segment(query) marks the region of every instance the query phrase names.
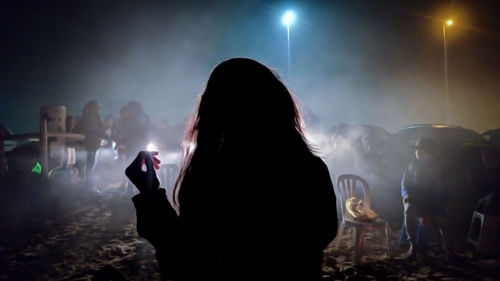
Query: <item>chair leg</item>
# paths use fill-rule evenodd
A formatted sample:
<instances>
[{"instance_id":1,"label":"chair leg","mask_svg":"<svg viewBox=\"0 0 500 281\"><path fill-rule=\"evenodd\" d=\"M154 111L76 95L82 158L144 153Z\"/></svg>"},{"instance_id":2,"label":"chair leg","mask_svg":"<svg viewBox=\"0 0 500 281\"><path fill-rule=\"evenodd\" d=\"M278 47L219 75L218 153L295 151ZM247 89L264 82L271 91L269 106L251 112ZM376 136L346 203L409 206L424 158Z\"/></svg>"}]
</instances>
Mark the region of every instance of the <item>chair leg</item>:
<instances>
[{"instance_id":1,"label":"chair leg","mask_svg":"<svg viewBox=\"0 0 500 281\"><path fill-rule=\"evenodd\" d=\"M389 259L390 258L392 258L392 246L391 244L392 232L387 222L385 228L387 242L388 250Z\"/></svg>"},{"instance_id":2,"label":"chair leg","mask_svg":"<svg viewBox=\"0 0 500 281\"><path fill-rule=\"evenodd\" d=\"M354 264L359 264L361 259L364 239L364 229L358 227L354 227L354 231L355 233L354 237L355 241L354 240L355 251Z\"/></svg>"},{"instance_id":3,"label":"chair leg","mask_svg":"<svg viewBox=\"0 0 500 281\"><path fill-rule=\"evenodd\" d=\"M339 250L340 242L341 238L342 238L345 226L346 225L342 222L339 227L338 229L335 245L335 250Z\"/></svg>"}]
</instances>

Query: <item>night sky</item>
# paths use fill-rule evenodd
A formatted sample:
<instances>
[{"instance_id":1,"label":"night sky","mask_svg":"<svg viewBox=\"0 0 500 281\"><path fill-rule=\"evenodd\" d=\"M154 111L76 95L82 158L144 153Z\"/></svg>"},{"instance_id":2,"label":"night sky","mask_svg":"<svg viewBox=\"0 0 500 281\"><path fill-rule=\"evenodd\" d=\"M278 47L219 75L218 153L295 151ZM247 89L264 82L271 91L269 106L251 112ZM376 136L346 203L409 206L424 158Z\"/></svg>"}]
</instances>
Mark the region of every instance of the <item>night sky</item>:
<instances>
[{"instance_id":1,"label":"night sky","mask_svg":"<svg viewBox=\"0 0 500 281\"><path fill-rule=\"evenodd\" d=\"M63 1L2 1L0 5L0 120L17 134L37 130L40 106L47 104L66 105L69 114L80 115L83 104L92 97L101 103L102 115L117 114L120 107L131 100L140 101L155 123L166 117L172 124L184 121L212 68L220 61L236 56L254 58L277 70L300 100L303 107L317 115L324 128L343 122L375 124L393 132L408 124L445 122L445 109L442 24L451 15L457 24L447 30L451 111L452 123L482 132L500 126L500 1L227 1L127 1L67 0ZM287 72L287 46L286 29L281 22L281 17L288 8L294 9L298 19L291 27L291 76Z\"/></svg>"}]
</instances>

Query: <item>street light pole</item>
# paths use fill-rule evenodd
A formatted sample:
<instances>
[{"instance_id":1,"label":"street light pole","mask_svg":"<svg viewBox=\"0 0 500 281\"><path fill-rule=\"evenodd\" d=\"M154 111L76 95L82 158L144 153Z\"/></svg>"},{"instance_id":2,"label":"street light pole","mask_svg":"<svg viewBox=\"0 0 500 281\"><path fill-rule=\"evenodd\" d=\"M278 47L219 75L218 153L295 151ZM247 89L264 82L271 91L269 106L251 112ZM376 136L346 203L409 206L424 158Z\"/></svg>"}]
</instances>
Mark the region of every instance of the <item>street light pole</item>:
<instances>
[{"instance_id":1,"label":"street light pole","mask_svg":"<svg viewBox=\"0 0 500 281\"><path fill-rule=\"evenodd\" d=\"M291 78L291 62L290 45L290 25L291 24L287 23L287 44L288 62L288 76L290 80Z\"/></svg>"},{"instance_id":2,"label":"street light pole","mask_svg":"<svg viewBox=\"0 0 500 281\"><path fill-rule=\"evenodd\" d=\"M291 63L290 44L290 26L293 22L295 19L295 14L293 11L289 10L284 15L282 19L282 22L286 25L287 31L287 49L288 69L288 79L291 80Z\"/></svg>"},{"instance_id":3,"label":"street light pole","mask_svg":"<svg viewBox=\"0 0 500 281\"><path fill-rule=\"evenodd\" d=\"M446 109L446 121L449 125L451 121L450 116L450 104L449 93L448 72L448 66L447 51L446 30L447 26L449 26L453 25L453 20L449 19L443 25L443 38L444 58L444 64L445 84L445 89Z\"/></svg>"}]
</instances>

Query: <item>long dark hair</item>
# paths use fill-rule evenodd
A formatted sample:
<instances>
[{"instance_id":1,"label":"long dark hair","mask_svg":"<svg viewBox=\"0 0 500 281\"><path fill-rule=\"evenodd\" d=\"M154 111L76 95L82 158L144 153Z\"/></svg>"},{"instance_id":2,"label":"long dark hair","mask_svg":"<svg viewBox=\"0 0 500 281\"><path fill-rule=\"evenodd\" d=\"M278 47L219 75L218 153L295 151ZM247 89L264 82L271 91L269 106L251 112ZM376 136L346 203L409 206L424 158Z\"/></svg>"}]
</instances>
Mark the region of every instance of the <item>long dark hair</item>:
<instances>
[{"instance_id":1,"label":"long dark hair","mask_svg":"<svg viewBox=\"0 0 500 281\"><path fill-rule=\"evenodd\" d=\"M179 212L179 203L176 197L188 172L194 166L209 165L211 159L224 149L236 152L243 148L265 149L270 147L269 140L291 149L295 152L311 154L311 149L306 140L303 133L303 123L300 110L294 97L276 74L269 68L253 60L245 58L234 58L218 64L212 71L203 93L198 99L196 109L187 122L183 144L185 149L180 173L174 188L174 202Z\"/></svg>"}]
</instances>

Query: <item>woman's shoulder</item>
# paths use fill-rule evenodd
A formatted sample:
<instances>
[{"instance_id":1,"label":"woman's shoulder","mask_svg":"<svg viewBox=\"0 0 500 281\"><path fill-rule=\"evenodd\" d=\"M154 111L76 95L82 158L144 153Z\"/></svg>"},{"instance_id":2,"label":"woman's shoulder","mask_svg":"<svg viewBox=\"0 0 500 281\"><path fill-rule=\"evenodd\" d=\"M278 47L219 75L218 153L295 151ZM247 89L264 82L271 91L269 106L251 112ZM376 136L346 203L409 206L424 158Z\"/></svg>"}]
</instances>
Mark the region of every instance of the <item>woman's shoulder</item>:
<instances>
[{"instance_id":1,"label":"woman's shoulder","mask_svg":"<svg viewBox=\"0 0 500 281\"><path fill-rule=\"evenodd\" d=\"M300 159L302 159L301 163L303 167L304 168L308 170L320 172L327 170L328 172L328 168L325 162L319 157L311 153L312 154L305 155Z\"/></svg>"}]
</instances>

